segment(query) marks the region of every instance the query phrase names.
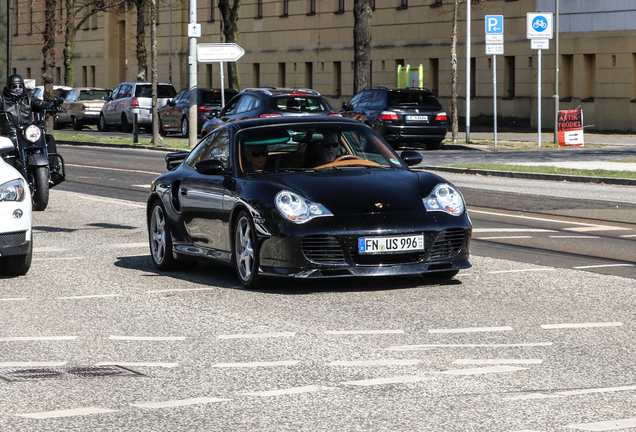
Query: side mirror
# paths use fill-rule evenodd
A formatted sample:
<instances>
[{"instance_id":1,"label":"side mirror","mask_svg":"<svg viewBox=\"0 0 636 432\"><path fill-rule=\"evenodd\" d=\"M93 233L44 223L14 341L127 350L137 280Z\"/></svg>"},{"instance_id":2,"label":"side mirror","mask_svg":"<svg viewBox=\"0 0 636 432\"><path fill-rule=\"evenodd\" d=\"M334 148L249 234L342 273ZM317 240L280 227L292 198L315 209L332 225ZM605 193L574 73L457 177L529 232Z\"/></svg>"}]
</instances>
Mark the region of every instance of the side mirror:
<instances>
[{"instance_id":1,"label":"side mirror","mask_svg":"<svg viewBox=\"0 0 636 432\"><path fill-rule=\"evenodd\" d=\"M210 119L219 115L220 110L216 108L214 109L213 109L208 113L207 117Z\"/></svg>"},{"instance_id":2,"label":"side mirror","mask_svg":"<svg viewBox=\"0 0 636 432\"><path fill-rule=\"evenodd\" d=\"M423 155L420 153L416 151L410 150L404 150L400 155L403 161L405 162L407 166L413 166L417 165L421 163L423 159Z\"/></svg>"},{"instance_id":3,"label":"side mirror","mask_svg":"<svg viewBox=\"0 0 636 432\"><path fill-rule=\"evenodd\" d=\"M177 168L185 159L190 153L189 151L179 152L171 153L167 154L164 158L168 171L171 171Z\"/></svg>"},{"instance_id":4,"label":"side mirror","mask_svg":"<svg viewBox=\"0 0 636 432\"><path fill-rule=\"evenodd\" d=\"M13 151L15 147L13 143L9 138L5 137L0 137L0 154L4 154Z\"/></svg>"},{"instance_id":5,"label":"side mirror","mask_svg":"<svg viewBox=\"0 0 636 432\"><path fill-rule=\"evenodd\" d=\"M172 107L174 107L176 105L175 101L171 99L171 100L168 101L167 104Z\"/></svg>"},{"instance_id":6,"label":"side mirror","mask_svg":"<svg viewBox=\"0 0 636 432\"><path fill-rule=\"evenodd\" d=\"M216 159L209 159L205 160L199 162L195 164L195 170L199 173L204 175L208 175L219 174L225 171L222 162Z\"/></svg>"},{"instance_id":7,"label":"side mirror","mask_svg":"<svg viewBox=\"0 0 636 432\"><path fill-rule=\"evenodd\" d=\"M347 111L353 111L353 106L350 104L343 102L342 106L342 110Z\"/></svg>"}]
</instances>

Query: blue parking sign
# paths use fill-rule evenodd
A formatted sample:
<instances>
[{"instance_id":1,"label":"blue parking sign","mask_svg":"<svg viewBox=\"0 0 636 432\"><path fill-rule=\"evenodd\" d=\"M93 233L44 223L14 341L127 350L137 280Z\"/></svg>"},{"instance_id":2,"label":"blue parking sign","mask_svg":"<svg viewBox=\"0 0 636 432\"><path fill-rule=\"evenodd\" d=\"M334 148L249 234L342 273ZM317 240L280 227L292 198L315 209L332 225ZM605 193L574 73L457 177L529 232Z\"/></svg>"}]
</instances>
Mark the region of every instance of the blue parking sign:
<instances>
[{"instance_id":1,"label":"blue parking sign","mask_svg":"<svg viewBox=\"0 0 636 432\"><path fill-rule=\"evenodd\" d=\"M503 15L486 15L485 18L485 34L503 34L504 30L503 25Z\"/></svg>"}]
</instances>

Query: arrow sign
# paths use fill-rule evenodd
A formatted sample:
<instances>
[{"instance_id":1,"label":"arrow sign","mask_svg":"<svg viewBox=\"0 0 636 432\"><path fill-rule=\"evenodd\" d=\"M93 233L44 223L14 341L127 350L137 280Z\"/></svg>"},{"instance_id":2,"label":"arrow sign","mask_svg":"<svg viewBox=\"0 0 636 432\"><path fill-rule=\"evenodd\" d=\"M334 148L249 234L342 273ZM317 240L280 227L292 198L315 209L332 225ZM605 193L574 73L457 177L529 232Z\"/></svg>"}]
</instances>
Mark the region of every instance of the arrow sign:
<instances>
[{"instance_id":1,"label":"arrow sign","mask_svg":"<svg viewBox=\"0 0 636 432\"><path fill-rule=\"evenodd\" d=\"M197 58L199 62L235 62L245 54L244 49L233 43L202 43L197 45Z\"/></svg>"}]
</instances>

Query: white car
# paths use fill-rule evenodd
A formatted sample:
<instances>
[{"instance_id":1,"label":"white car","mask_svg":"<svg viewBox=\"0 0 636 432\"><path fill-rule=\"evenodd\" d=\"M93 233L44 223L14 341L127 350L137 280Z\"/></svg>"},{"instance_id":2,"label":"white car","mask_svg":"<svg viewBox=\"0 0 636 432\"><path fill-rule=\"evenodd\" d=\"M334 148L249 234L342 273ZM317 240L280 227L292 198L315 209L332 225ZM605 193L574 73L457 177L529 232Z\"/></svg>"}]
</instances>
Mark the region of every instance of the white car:
<instances>
[{"instance_id":1,"label":"white car","mask_svg":"<svg viewBox=\"0 0 636 432\"><path fill-rule=\"evenodd\" d=\"M32 241L32 207L30 191L27 183L20 173L0 157L0 276L14 276L26 274L31 266L33 246ZM11 140L5 137L0 137L0 156L13 150L14 146Z\"/></svg>"}]
</instances>

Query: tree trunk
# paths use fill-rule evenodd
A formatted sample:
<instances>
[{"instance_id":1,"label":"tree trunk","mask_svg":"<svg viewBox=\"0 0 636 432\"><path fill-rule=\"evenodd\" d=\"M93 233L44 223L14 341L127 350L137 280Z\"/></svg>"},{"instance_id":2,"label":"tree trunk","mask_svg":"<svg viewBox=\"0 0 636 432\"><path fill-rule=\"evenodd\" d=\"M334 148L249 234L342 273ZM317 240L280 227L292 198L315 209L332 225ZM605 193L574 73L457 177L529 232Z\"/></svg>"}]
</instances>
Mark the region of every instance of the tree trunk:
<instances>
[{"instance_id":1,"label":"tree trunk","mask_svg":"<svg viewBox=\"0 0 636 432\"><path fill-rule=\"evenodd\" d=\"M457 105L458 71L457 48L457 39L458 37L457 28L459 13L459 7L462 0L454 0L453 19L451 50L451 111L452 133L452 138L454 143L457 143L458 139L458 109Z\"/></svg>"},{"instance_id":2,"label":"tree trunk","mask_svg":"<svg viewBox=\"0 0 636 432\"><path fill-rule=\"evenodd\" d=\"M353 31L354 49L354 94L358 93L362 89L371 85L371 42L372 38L371 25L371 20L372 12L370 0L354 0L353 15L354 13L354 27Z\"/></svg>"},{"instance_id":3,"label":"tree trunk","mask_svg":"<svg viewBox=\"0 0 636 432\"><path fill-rule=\"evenodd\" d=\"M238 40L238 12L241 0L233 0L232 6L230 6L230 0L219 0L218 5L222 16L223 26L223 32L225 40L225 43L236 43ZM234 90L239 91L240 89L238 70L238 64L235 62L227 62L227 87Z\"/></svg>"},{"instance_id":4,"label":"tree trunk","mask_svg":"<svg viewBox=\"0 0 636 432\"><path fill-rule=\"evenodd\" d=\"M56 64L55 59L55 20L57 0L45 0L45 27L43 33L43 48L42 46L43 59L42 78L44 86L44 99L52 100L52 91L54 79L54 72ZM53 119L50 115L46 115L46 130L53 131Z\"/></svg>"},{"instance_id":5,"label":"tree trunk","mask_svg":"<svg viewBox=\"0 0 636 432\"><path fill-rule=\"evenodd\" d=\"M150 16L151 24L151 32L150 36L151 42L151 69L152 91L152 138L151 143L156 146L159 142L157 104L158 90L157 91L158 83L157 58L157 48L156 31L157 13L156 0L150 0L150 4L151 12Z\"/></svg>"},{"instance_id":6,"label":"tree trunk","mask_svg":"<svg viewBox=\"0 0 636 432\"><path fill-rule=\"evenodd\" d=\"M65 35L65 42L63 51L64 71L64 84L70 87L74 87L74 71L73 62L76 30L74 25L75 9L75 0L66 0Z\"/></svg>"},{"instance_id":7,"label":"tree trunk","mask_svg":"<svg viewBox=\"0 0 636 432\"><path fill-rule=\"evenodd\" d=\"M136 81L147 81L147 52L145 44L145 26L146 28L145 9L148 0L133 0L137 8L137 38L136 47L138 71Z\"/></svg>"}]
</instances>

